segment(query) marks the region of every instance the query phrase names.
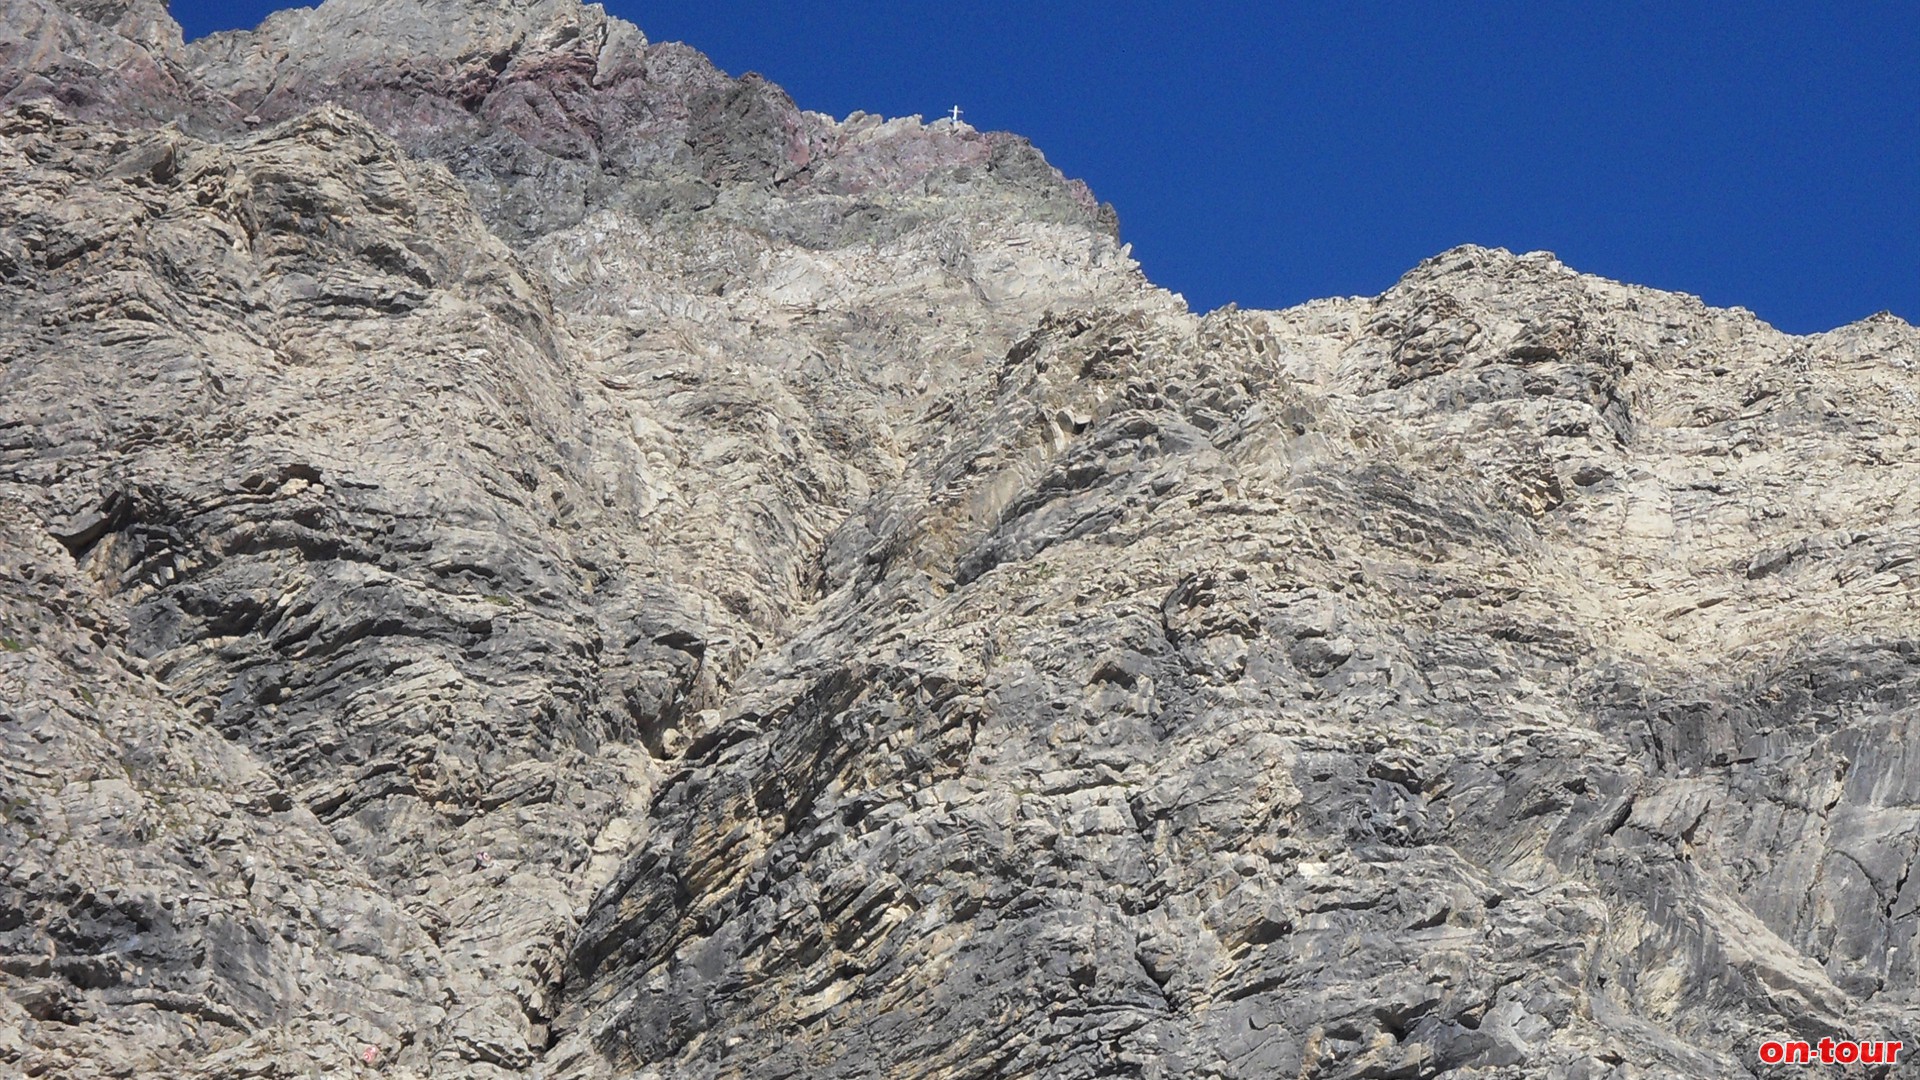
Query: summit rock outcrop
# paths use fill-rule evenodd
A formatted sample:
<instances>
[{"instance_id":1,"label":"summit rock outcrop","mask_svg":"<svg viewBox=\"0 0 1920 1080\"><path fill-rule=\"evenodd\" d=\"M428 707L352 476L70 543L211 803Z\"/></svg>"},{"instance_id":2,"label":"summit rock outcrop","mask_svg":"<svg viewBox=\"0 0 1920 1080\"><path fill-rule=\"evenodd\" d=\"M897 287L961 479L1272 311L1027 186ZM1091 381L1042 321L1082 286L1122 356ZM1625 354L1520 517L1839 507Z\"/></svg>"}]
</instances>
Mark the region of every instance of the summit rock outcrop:
<instances>
[{"instance_id":1,"label":"summit rock outcrop","mask_svg":"<svg viewBox=\"0 0 1920 1080\"><path fill-rule=\"evenodd\" d=\"M943 120L826 117L573 0L334 0L189 44L156 2L0 0L0 627L0 1071L35 1077L1496 1077L1757 1077L1765 1039L1904 1038L1920 1004L1920 659L1914 589L1920 578L1920 333L1891 315L1795 338L1739 310L1581 274L1548 256L1462 246L1419 265L1382 296L1199 315L1139 273L1107 208L1022 139Z\"/></svg>"}]
</instances>

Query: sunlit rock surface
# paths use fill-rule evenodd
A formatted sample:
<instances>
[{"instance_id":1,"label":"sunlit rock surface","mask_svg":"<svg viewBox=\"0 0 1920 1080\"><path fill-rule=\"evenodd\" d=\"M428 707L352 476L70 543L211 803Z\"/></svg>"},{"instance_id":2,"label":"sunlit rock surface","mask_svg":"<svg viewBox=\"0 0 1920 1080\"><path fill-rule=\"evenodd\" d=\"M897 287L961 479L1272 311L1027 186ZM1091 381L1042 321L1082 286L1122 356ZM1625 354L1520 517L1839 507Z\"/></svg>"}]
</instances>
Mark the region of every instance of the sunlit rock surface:
<instances>
[{"instance_id":1,"label":"sunlit rock surface","mask_svg":"<svg viewBox=\"0 0 1920 1080\"><path fill-rule=\"evenodd\" d=\"M190 44L157 3L0 0L0 746L0 1073L50 1077L1734 1077L1755 1075L1766 1038L1907 1037L1920 1004L1920 642L1920 334L1889 315L1803 339L1691 298L1582 276L1546 255L1459 247L1420 265L1383 296L1199 316L1140 276L1107 209L1022 140L950 122L806 113L777 88L575 3L334 1Z\"/></svg>"}]
</instances>

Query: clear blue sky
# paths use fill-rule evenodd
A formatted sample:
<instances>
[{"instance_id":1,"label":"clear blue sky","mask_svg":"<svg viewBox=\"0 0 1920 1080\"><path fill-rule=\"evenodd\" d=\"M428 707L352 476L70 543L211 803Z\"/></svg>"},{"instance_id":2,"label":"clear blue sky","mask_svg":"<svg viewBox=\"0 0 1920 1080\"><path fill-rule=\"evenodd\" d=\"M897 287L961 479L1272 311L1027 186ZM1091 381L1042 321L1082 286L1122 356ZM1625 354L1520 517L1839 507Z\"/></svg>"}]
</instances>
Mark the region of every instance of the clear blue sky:
<instances>
[{"instance_id":1,"label":"clear blue sky","mask_svg":"<svg viewBox=\"0 0 1920 1080\"><path fill-rule=\"evenodd\" d=\"M1325 295L1378 293L1418 260L1461 242L1555 251L1575 268L1747 307L1786 331L1815 332L1886 309L1920 323L1920 3L1853 0L1845 3L1423 2L1145 4L1128 0L935 4L897 0L775 5L716 0L606 0L608 10L636 22L654 40L686 40L734 75L757 70L785 87L801 106L829 113L938 114L957 102L975 126L1021 132L1118 209L1124 235L1152 278L1203 310L1228 302L1274 308ZM280 3L172 0L189 36L253 23Z\"/></svg>"}]
</instances>

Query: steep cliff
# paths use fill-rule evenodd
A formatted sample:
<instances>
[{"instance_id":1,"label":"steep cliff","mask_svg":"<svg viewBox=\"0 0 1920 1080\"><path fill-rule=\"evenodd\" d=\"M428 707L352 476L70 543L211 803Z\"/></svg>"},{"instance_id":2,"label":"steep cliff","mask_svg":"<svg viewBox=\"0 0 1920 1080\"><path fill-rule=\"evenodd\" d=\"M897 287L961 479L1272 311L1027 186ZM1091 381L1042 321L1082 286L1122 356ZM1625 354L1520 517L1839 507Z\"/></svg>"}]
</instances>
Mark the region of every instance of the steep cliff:
<instances>
[{"instance_id":1,"label":"steep cliff","mask_svg":"<svg viewBox=\"0 0 1920 1080\"><path fill-rule=\"evenodd\" d=\"M1920 573L1920 333L1888 315L1804 339L1683 296L1584 277L1547 256L1462 247L1423 263L1382 296L1198 316L1140 276L1107 209L1022 140L949 122L828 117L572 0L336 0L189 44L158 3L0 0L0 724L0 1068L31 1076L803 1077L1756 1076L1763 1039L1905 1035L1920 1004L1920 655L1913 597Z\"/></svg>"}]
</instances>

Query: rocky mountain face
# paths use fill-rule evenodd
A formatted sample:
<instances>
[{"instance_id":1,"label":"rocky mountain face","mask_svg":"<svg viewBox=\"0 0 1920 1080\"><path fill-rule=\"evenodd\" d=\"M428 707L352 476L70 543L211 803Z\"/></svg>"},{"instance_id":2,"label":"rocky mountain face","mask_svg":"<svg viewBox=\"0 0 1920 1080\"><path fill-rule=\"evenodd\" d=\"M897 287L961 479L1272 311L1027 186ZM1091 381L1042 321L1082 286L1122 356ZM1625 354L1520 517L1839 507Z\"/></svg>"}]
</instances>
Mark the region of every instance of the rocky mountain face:
<instances>
[{"instance_id":1,"label":"rocky mountain face","mask_svg":"<svg viewBox=\"0 0 1920 1080\"><path fill-rule=\"evenodd\" d=\"M157 0L0 0L0 672L0 1074L34 1077L1215 1077L1756 1077L1765 1039L1920 1037L1920 640L1920 333L1889 315L1803 339L1687 297L1582 276L1547 256L1462 247L1423 263L1382 296L1198 316L1138 273L1107 209L1022 140L950 122L825 117L574 0L335 0L189 45Z\"/></svg>"}]
</instances>

